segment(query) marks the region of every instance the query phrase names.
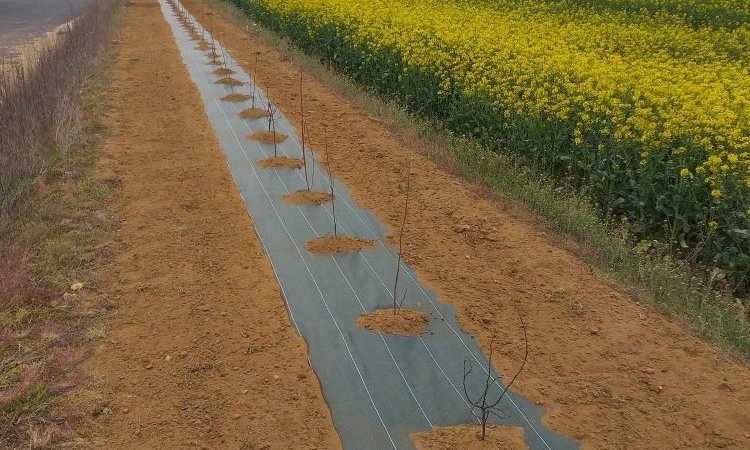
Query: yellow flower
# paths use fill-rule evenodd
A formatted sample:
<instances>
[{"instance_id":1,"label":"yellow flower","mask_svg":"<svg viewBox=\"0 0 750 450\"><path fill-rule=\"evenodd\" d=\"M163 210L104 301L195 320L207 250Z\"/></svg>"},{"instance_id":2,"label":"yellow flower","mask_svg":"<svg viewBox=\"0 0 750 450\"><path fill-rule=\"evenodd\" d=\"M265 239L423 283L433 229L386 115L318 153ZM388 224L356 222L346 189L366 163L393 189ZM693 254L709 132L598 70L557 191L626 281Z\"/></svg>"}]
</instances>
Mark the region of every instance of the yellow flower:
<instances>
[{"instance_id":1,"label":"yellow flower","mask_svg":"<svg viewBox=\"0 0 750 450\"><path fill-rule=\"evenodd\" d=\"M722 193L721 190L717 189L713 189L711 192L711 196L714 198L718 198L721 197Z\"/></svg>"},{"instance_id":2,"label":"yellow flower","mask_svg":"<svg viewBox=\"0 0 750 450\"><path fill-rule=\"evenodd\" d=\"M680 176L683 178L687 178L691 176L692 175L689 169L685 168L682 168L680 172Z\"/></svg>"},{"instance_id":3,"label":"yellow flower","mask_svg":"<svg viewBox=\"0 0 750 450\"><path fill-rule=\"evenodd\" d=\"M712 220L708 222L708 228L711 230L715 230L719 227L718 226L717 222Z\"/></svg>"}]
</instances>

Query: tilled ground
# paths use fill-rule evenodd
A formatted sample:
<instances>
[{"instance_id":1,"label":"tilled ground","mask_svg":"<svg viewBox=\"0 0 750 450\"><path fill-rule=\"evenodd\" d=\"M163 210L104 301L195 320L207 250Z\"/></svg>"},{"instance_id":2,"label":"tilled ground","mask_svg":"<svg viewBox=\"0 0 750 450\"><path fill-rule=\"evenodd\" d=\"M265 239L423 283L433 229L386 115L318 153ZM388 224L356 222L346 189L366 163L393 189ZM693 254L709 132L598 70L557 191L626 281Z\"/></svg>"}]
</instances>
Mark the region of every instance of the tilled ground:
<instances>
[{"instance_id":1,"label":"tilled ground","mask_svg":"<svg viewBox=\"0 0 750 450\"><path fill-rule=\"evenodd\" d=\"M589 272L584 264L556 244L542 229L484 198L464 182L440 170L414 146L407 146L393 136L388 127L308 75L305 82L308 134L313 150L323 149L321 126L326 119L334 174L348 185L356 202L374 212L393 229L400 228L405 170L411 160L412 192L404 256L417 271L421 281L458 309L459 321L466 331L476 336L486 354L492 334L498 334L495 364L504 373L515 369L523 352L522 334L512 305L515 301L525 314L532 349L530 360L516 387L522 394L549 408L545 421L556 430L580 440L585 448L657 449L674 448L750 448L750 371L725 356L721 351L688 334L677 325L626 297ZM201 0L184 0L193 14L211 28L248 73L252 73L256 52L260 52L259 81L288 118L299 128L299 67L264 41L224 19L220 14L204 15L210 8Z\"/></svg>"},{"instance_id":2,"label":"tilled ground","mask_svg":"<svg viewBox=\"0 0 750 450\"><path fill-rule=\"evenodd\" d=\"M113 136L107 140L99 176L117 176L121 182L121 195L115 207L121 219L112 286L118 308L111 321L111 331L85 367L92 382L69 401L88 414L80 435L99 449L169 449L202 448L240 449L285 448L340 448L314 373L308 367L305 345L291 327L278 288L201 105L200 98L182 63L171 33L155 0L139 0L129 3L116 61L107 89L113 112L108 120Z\"/></svg>"},{"instance_id":3,"label":"tilled ground","mask_svg":"<svg viewBox=\"0 0 750 450\"><path fill-rule=\"evenodd\" d=\"M170 32L153 0L131 2L111 85L113 136L101 171L114 170L122 181L120 251L115 267L119 305L109 337L86 367L95 379L91 387L72 400L84 405L99 404L83 435L103 448L331 448L339 445L314 374L308 369L304 345L291 328L269 266L261 250L200 103L200 97L182 65ZM411 160L412 192L405 255L424 283L457 308L460 322L487 353L492 334L498 335L495 363L505 373L515 368L524 348L513 305L518 304L526 317L532 353L517 386L520 393L549 408L545 421L554 429L580 440L588 449L750 448L750 371L597 279L575 257L560 248L540 229L483 198L462 181L442 171L420 152L391 136L387 127L324 85L307 77L305 92L313 149L322 148L322 117L328 122L332 164L337 177L347 184L356 200L395 230L399 225L405 168ZM249 73L258 50L262 62L258 76L272 99L293 122L299 125L299 68L263 42L216 14L207 17L208 6L198 0L187 0L187 7L211 29ZM419 439L426 448L449 447L464 442L462 428Z\"/></svg>"}]
</instances>

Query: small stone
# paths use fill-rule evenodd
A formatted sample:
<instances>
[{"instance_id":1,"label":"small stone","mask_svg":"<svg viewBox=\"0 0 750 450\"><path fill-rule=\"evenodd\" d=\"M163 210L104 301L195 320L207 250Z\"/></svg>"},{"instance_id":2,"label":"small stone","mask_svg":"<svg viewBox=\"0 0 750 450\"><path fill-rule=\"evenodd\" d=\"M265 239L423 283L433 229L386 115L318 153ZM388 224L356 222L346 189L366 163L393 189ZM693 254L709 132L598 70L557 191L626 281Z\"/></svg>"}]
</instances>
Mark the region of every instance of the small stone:
<instances>
[{"instance_id":1,"label":"small stone","mask_svg":"<svg viewBox=\"0 0 750 450\"><path fill-rule=\"evenodd\" d=\"M124 413L122 414L128 414L129 412L129 408L124 408L122 412Z\"/></svg>"},{"instance_id":2,"label":"small stone","mask_svg":"<svg viewBox=\"0 0 750 450\"><path fill-rule=\"evenodd\" d=\"M233 420L238 420L241 416L238 414L234 414L232 417Z\"/></svg>"},{"instance_id":3,"label":"small stone","mask_svg":"<svg viewBox=\"0 0 750 450\"><path fill-rule=\"evenodd\" d=\"M166 361L168 362L172 360L172 356L170 355L166 355L165 358Z\"/></svg>"},{"instance_id":4,"label":"small stone","mask_svg":"<svg viewBox=\"0 0 750 450\"><path fill-rule=\"evenodd\" d=\"M242 394L247 394L249 392L248 389L243 389L242 392Z\"/></svg>"},{"instance_id":5,"label":"small stone","mask_svg":"<svg viewBox=\"0 0 750 450\"><path fill-rule=\"evenodd\" d=\"M151 364L150 362L145 365L145 369L149 370L153 367L152 362Z\"/></svg>"},{"instance_id":6,"label":"small stone","mask_svg":"<svg viewBox=\"0 0 750 450\"><path fill-rule=\"evenodd\" d=\"M731 391L733 390L731 385L730 385L726 380L719 383L719 389L727 391Z\"/></svg>"},{"instance_id":7,"label":"small stone","mask_svg":"<svg viewBox=\"0 0 750 450\"><path fill-rule=\"evenodd\" d=\"M84 286L84 284L80 282L74 282L70 287L71 290L76 291L81 290Z\"/></svg>"},{"instance_id":8,"label":"small stone","mask_svg":"<svg viewBox=\"0 0 750 450\"><path fill-rule=\"evenodd\" d=\"M187 355L188 354L186 350L185 352L184 350L180 352L179 355L181 358L185 358Z\"/></svg>"},{"instance_id":9,"label":"small stone","mask_svg":"<svg viewBox=\"0 0 750 450\"><path fill-rule=\"evenodd\" d=\"M598 335L600 330L597 328L595 327L590 329L590 333L593 335Z\"/></svg>"}]
</instances>

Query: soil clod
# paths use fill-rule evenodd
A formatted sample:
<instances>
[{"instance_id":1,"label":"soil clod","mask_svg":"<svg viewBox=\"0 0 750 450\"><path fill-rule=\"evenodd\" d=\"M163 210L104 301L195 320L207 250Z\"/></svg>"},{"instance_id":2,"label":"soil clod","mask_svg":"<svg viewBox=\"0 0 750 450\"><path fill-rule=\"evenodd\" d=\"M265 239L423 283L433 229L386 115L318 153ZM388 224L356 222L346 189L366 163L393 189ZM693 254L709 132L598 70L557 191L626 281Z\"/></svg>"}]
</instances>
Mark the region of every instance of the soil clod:
<instances>
[{"instance_id":1,"label":"soil clod","mask_svg":"<svg viewBox=\"0 0 750 450\"><path fill-rule=\"evenodd\" d=\"M281 168L296 169L300 169L303 165L302 160L294 158L284 157L271 157L259 161L259 166L264 169L276 169Z\"/></svg>"},{"instance_id":2,"label":"soil clod","mask_svg":"<svg viewBox=\"0 0 750 450\"><path fill-rule=\"evenodd\" d=\"M216 84L223 84L233 86L239 86L245 84L245 83L241 81L231 77L225 77L216 81Z\"/></svg>"},{"instance_id":3,"label":"soil clod","mask_svg":"<svg viewBox=\"0 0 750 450\"><path fill-rule=\"evenodd\" d=\"M234 70L226 68L220 68L213 71L212 74L221 76L234 74L236 73Z\"/></svg>"},{"instance_id":4,"label":"soil clod","mask_svg":"<svg viewBox=\"0 0 750 450\"><path fill-rule=\"evenodd\" d=\"M311 204L319 205L331 201L333 197L330 192L306 191L298 191L284 196L285 200L291 203L298 204Z\"/></svg>"},{"instance_id":5,"label":"soil clod","mask_svg":"<svg viewBox=\"0 0 750 450\"><path fill-rule=\"evenodd\" d=\"M234 93L228 95L221 98L222 101L231 102L240 102L245 101L251 98L251 96L250 95Z\"/></svg>"},{"instance_id":6,"label":"soil clod","mask_svg":"<svg viewBox=\"0 0 750 450\"><path fill-rule=\"evenodd\" d=\"M428 325L429 321L423 311L401 308L397 308L394 313L394 308L385 308L372 311L368 313L360 315L357 320L357 325L370 331L405 336L414 336L423 334L428 331Z\"/></svg>"},{"instance_id":7,"label":"soil clod","mask_svg":"<svg viewBox=\"0 0 750 450\"><path fill-rule=\"evenodd\" d=\"M365 249L370 249L374 247L373 241L357 237L337 235L339 236L325 236L310 240L306 242L305 247L310 251L318 254L327 255L333 255L339 253L347 253L358 252Z\"/></svg>"},{"instance_id":8,"label":"soil clod","mask_svg":"<svg viewBox=\"0 0 750 450\"><path fill-rule=\"evenodd\" d=\"M259 131L246 136L246 139L259 141L265 143L280 143L286 140L287 136L283 134L277 132Z\"/></svg>"},{"instance_id":9,"label":"soil clod","mask_svg":"<svg viewBox=\"0 0 750 450\"><path fill-rule=\"evenodd\" d=\"M259 108L248 108L240 112L240 117L244 119L255 119L269 116L268 110Z\"/></svg>"}]
</instances>

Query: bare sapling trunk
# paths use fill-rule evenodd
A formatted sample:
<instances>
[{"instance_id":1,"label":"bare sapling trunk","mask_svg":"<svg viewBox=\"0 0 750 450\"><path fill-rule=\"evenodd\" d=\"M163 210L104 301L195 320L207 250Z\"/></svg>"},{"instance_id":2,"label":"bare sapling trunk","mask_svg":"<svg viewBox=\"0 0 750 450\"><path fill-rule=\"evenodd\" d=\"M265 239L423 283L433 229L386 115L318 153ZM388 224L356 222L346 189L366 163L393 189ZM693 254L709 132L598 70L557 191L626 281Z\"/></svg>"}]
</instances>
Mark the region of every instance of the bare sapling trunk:
<instances>
[{"instance_id":1,"label":"bare sapling trunk","mask_svg":"<svg viewBox=\"0 0 750 450\"><path fill-rule=\"evenodd\" d=\"M252 108L255 109L256 105L255 101L256 93L257 82L256 82L258 74L259 56L260 52L256 50L255 57L255 62L253 70L252 80L251 95Z\"/></svg>"},{"instance_id":2,"label":"bare sapling trunk","mask_svg":"<svg viewBox=\"0 0 750 450\"><path fill-rule=\"evenodd\" d=\"M329 179L330 192L331 196L332 216L333 220L334 236L337 236L337 224L335 208L334 178L330 161L329 149L328 142L327 130L324 125L324 146L326 158L326 163L328 171Z\"/></svg>"},{"instance_id":3,"label":"bare sapling trunk","mask_svg":"<svg viewBox=\"0 0 750 450\"><path fill-rule=\"evenodd\" d=\"M521 328L523 332L525 349L523 359L521 365L507 384L500 392L495 400L491 399L493 388L497 383L501 376L492 377L492 363L494 340L494 335L491 340L484 387L479 396L474 399L469 395L466 383L472 371L472 367L471 363L464 360L464 365L463 386L465 397L472 407L472 412L480 422L481 428L480 441L484 441L486 434L486 427L490 417L495 417L501 420L499 404L522 371L528 358L529 346L526 327L520 310L517 304L514 304ZM474 412L478 411L478 415Z\"/></svg>"},{"instance_id":4,"label":"bare sapling trunk","mask_svg":"<svg viewBox=\"0 0 750 450\"><path fill-rule=\"evenodd\" d=\"M404 214L399 234L398 254L397 258L396 271L392 298L393 302L393 313L396 314L397 310L400 306L398 302L398 285L402 255L402 245L408 213L408 209L410 190L411 171L410 169L411 161L408 162L407 168L406 189ZM401 303L403 303L403 299ZM404 297L405 299L405 292Z\"/></svg>"},{"instance_id":5,"label":"bare sapling trunk","mask_svg":"<svg viewBox=\"0 0 750 450\"><path fill-rule=\"evenodd\" d=\"M304 107L303 75L300 71L299 88L300 103L301 125L301 146L303 162L305 180L308 192L311 190L310 183L308 176L307 164L306 151L305 141L306 133L306 121Z\"/></svg>"},{"instance_id":6,"label":"bare sapling trunk","mask_svg":"<svg viewBox=\"0 0 750 450\"><path fill-rule=\"evenodd\" d=\"M277 150L277 143L275 126L276 114L276 110L270 101L267 102L268 116L268 130L271 135L271 139L273 143L274 147L274 157L278 157Z\"/></svg>"}]
</instances>

